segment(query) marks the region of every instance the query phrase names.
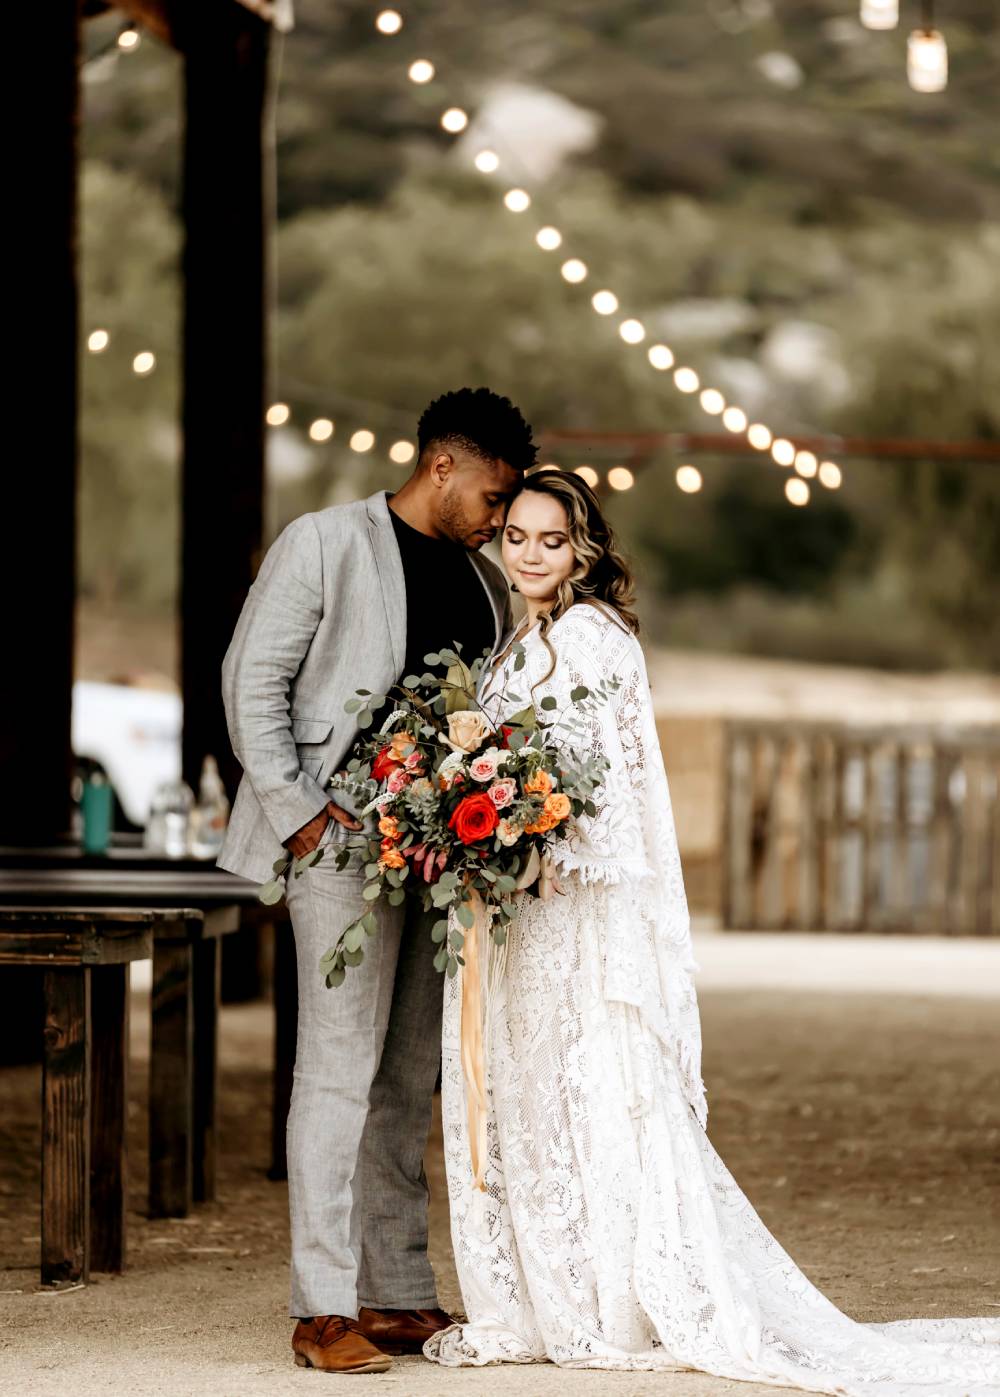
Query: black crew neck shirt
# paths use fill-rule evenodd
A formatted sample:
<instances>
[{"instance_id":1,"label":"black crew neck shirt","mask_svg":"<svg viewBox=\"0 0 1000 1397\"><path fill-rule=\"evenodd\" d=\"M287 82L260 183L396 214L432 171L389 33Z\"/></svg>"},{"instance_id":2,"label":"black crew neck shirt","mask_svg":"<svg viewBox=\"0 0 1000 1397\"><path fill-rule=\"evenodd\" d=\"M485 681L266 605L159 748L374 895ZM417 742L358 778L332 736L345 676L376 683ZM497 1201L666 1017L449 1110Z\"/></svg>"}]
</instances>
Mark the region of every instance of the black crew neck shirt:
<instances>
[{"instance_id":1,"label":"black crew neck shirt","mask_svg":"<svg viewBox=\"0 0 1000 1397\"><path fill-rule=\"evenodd\" d=\"M455 648L469 666L486 650L492 650L495 642L495 621L489 597L465 547L448 540L433 538L408 525L390 507L389 511L403 565L406 594L406 654L403 672L398 678L430 672L443 674L447 666L427 666L423 656L446 647Z\"/></svg>"}]
</instances>

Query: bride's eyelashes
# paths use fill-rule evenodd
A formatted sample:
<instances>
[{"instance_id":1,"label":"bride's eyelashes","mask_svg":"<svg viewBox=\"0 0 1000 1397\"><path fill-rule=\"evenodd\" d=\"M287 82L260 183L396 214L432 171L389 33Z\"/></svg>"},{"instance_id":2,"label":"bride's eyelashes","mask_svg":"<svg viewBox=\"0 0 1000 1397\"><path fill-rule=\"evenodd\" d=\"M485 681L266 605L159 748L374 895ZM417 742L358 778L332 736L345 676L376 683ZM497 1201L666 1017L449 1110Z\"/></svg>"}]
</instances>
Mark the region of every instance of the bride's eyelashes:
<instances>
[{"instance_id":1,"label":"bride's eyelashes","mask_svg":"<svg viewBox=\"0 0 1000 1397\"><path fill-rule=\"evenodd\" d=\"M523 536L513 534L508 530L506 533L506 541L513 546L520 546L527 541ZM566 539L560 537L554 540L544 540L544 546L551 550L556 551L562 547Z\"/></svg>"}]
</instances>

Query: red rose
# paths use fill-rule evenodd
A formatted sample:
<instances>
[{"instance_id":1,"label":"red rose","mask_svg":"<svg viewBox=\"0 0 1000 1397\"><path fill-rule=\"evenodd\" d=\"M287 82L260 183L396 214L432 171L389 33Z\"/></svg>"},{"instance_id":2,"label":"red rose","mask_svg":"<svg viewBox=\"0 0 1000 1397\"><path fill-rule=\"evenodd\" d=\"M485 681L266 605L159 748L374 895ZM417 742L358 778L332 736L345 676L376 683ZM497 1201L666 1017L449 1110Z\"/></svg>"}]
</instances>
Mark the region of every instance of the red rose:
<instances>
[{"instance_id":1,"label":"red rose","mask_svg":"<svg viewBox=\"0 0 1000 1397\"><path fill-rule=\"evenodd\" d=\"M509 739L515 730L512 726L501 725L501 739L499 745L500 749L509 749Z\"/></svg>"},{"instance_id":2,"label":"red rose","mask_svg":"<svg viewBox=\"0 0 1000 1397\"><path fill-rule=\"evenodd\" d=\"M386 779L393 769L400 764L395 756L391 747L386 746L379 753L372 766L372 778L380 782Z\"/></svg>"},{"instance_id":3,"label":"red rose","mask_svg":"<svg viewBox=\"0 0 1000 1397\"><path fill-rule=\"evenodd\" d=\"M495 829L499 821L499 816L491 798L484 791L463 798L454 811L449 821L449 828L453 829L461 843L468 845L489 837Z\"/></svg>"}]
</instances>

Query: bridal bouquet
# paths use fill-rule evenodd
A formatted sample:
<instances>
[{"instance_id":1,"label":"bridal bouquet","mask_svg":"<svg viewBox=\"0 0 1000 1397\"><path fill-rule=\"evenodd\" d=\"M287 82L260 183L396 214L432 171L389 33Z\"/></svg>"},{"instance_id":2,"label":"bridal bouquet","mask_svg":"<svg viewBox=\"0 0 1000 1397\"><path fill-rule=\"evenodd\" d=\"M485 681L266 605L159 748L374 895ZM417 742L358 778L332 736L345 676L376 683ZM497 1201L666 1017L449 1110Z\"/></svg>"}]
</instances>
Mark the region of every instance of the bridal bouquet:
<instances>
[{"instance_id":1,"label":"bridal bouquet","mask_svg":"<svg viewBox=\"0 0 1000 1397\"><path fill-rule=\"evenodd\" d=\"M362 731L345 770L331 778L332 791L346 793L369 826L362 835L334 854L340 870L353 861L364 869L363 900L399 905L410 892L441 914L431 928L436 968L452 976L465 963L466 936L484 918L494 942L502 947L515 912L514 895L534 890L543 898L558 890L550 854L571 816L597 814L592 796L608 765L603 759L583 757L576 749L594 707L607 701L618 686L612 678L593 691L582 685L572 691L567 709L559 712L555 697L542 698L539 717L530 703L497 725L475 698L485 656L467 667L456 648L425 656L426 665L447 665L446 677L410 675L385 695L358 689L346 706ZM348 969L362 963L366 939L377 931L371 910L344 928L319 965L329 988L343 984ZM302 876L331 851L322 847L301 859L286 858L275 864L275 879L261 890L262 900L274 902L282 895L281 876ZM498 713L525 700L505 691L495 698ZM524 669L524 649L515 645L513 672ZM389 702L394 706L375 732L375 714Z\"/></svg>"}]
</instances>

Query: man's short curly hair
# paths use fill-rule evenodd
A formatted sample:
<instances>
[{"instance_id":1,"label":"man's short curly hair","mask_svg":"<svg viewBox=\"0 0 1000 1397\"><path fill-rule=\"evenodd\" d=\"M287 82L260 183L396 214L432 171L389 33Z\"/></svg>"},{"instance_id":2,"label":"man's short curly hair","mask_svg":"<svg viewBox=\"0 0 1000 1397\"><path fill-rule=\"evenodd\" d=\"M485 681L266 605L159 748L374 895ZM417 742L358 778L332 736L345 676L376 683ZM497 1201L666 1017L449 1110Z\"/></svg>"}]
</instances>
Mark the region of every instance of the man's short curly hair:
<instances>
[{"instance_id":1,"label":"man's short curly hair","mask_svg":"<svg viewBox=\"0 0 1000 1397\"><path fill-rule=\"evenodd\" d=\"M501 459L518 471L529 470L536 462L537 448L532 439L531 427L509 399L498 395L485 387L475 389L465 388L446 393L430 403L420 418L418 426L418 449L421 455L429 444L438 443L444 446L454 444L487 461Z\"/></svg>"}]
</instances>

